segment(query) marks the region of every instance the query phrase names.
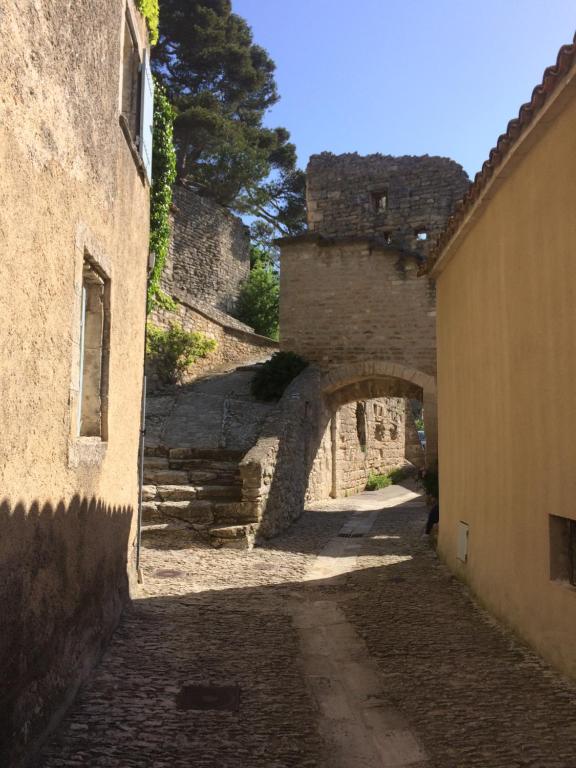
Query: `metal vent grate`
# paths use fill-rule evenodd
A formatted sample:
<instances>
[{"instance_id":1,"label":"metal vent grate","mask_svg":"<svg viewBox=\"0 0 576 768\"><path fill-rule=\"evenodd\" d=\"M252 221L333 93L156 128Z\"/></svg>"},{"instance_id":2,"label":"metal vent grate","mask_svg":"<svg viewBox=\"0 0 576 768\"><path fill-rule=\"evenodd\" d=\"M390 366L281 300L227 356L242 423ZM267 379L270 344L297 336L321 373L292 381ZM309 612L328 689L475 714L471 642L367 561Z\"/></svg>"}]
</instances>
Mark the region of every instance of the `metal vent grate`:
<instances>
[{"instance_id":1,"label":"metal vent grate","mask_svg":"<svg viewBox=\"0 0 576 768\"><path fill-rule=\"evenodd\" d=\"M176 698L176 704L179 709L184 710L197 710L230 711L235 712L239 710L240 702L240 688L236 685L224 686L202 685L186 685L181 688Z\"/></svg>"}]
</instances>

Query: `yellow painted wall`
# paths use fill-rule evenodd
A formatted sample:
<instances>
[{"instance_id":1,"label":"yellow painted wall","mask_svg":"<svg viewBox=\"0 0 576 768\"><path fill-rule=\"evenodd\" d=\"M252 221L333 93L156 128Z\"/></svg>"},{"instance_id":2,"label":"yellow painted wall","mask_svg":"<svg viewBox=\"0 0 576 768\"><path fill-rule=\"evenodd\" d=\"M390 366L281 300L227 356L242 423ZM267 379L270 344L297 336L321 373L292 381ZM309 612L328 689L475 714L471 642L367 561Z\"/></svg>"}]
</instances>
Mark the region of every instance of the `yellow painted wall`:
<instances>
[{"instance_id":1,"label":"yellow painted wall","mask_svg":"<svg viewBox=\"0 0 576 768\"><path fill-rule=\"evenodd\" d=\"M137 463L143 355L149 207L149 189L141 178L119 123L124 4L123 0L79 0L72 9L26 0L5 10L0 27L0 58L3 76L0 85L0 425L0 600L2 607L0 658L3 680L0 702L0 764L17 766L33 751L68 703L111 635L128 595L128 569L133 566L137 491ZM106 449L82 453L73 425L74 362L80 324L79 298L84 245L106 261L111 282L111 311L108 440ZM133 10L142 41L146 41L143 20Z\"/></svg>"},{"instance_id":2,"label":"yellow painted wall","mask_svg":"<svg viewBox=\"0 0 576 768\"><path fill-rule=\"evenodd\" d=\"M441 513L439 544L441 555L473 588L483 603L495 614L509 624L559 668L576 678L576 589L549 580L548 515L554 514L576 519L576 97L566 91L565 103L549 125L541 124L521 159L507 167L501 185L484 207L438 278L438 368ZM456 560L457 521L470 523L469 558L465 565Z\"/></svg>"}]
</instances>

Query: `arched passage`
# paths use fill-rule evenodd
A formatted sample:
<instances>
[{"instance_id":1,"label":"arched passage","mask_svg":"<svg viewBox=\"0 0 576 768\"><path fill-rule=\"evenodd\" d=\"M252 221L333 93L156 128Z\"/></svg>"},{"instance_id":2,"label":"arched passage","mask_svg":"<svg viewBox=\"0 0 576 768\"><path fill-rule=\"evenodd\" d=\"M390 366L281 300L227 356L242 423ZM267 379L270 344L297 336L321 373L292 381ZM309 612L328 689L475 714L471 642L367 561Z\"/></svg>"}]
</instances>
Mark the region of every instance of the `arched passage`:
<instances>
[{"instance_id":1,"label":"arched passage","mask_svg":"<svg viewBox=\"0 0 576 768\"><path fill-rule=\"evenodd\" d=\"M324 372L320 384L323 397L330 410L336 413L339 408L348 403L379 398L405 398L409 400L417 400L422 403L425 425L426 441L425 464L430 467L437 465L437 419L436 382L433 376L398 363L368 360L349 363L334 367Z\"/></svg>"}]
</instances>

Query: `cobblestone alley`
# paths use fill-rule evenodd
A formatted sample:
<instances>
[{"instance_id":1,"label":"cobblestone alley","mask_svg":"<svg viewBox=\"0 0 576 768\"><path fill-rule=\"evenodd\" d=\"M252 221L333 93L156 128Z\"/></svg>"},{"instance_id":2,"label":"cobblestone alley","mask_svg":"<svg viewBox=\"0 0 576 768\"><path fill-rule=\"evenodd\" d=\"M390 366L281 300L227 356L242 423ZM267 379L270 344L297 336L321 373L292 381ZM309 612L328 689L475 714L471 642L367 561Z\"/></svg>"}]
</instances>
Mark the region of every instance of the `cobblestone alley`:
<instances>
[{"instance_id":1,"label":"cobblestone alley","mask_svg":"<svg viewBox=\"0 0 576 768\"><path fill-rule=\"evenodd\" d=\"M45 768L84 766L92 768L366 768L411 766L433 768L576 768L576 724L570 714L576 704L576 690L495 625L470 600L464 589L441 565L422 534L427 509L413 491L395 486L381 491L314 506L287 533L250 552L211 549L180 531L147 533L144 543L145 583L88 686L81 693L68 719L45 749L40 764Z\"/></svg>"}]
</instances>

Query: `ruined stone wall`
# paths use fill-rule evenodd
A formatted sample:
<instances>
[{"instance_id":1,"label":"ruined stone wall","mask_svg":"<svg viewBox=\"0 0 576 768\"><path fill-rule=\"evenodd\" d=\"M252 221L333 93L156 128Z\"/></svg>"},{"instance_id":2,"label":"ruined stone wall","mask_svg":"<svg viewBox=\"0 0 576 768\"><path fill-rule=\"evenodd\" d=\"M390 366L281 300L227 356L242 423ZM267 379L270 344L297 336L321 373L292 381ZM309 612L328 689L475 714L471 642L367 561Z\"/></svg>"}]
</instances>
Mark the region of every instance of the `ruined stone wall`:
<instances>
[{"instance_id":1,"label":"ruined stone wall","mask_svg":"<svg viewBox=\"0 0 576 768\"><path fill-rule=\"evenodd\" d=\"M421 467L423 459L423 452L416 433L417 446L413 444L414 435L409 426L413 422L404 398L390 397L350 403L343 406L335 413L336 429L331 432L336 440L336 452L332 455L336 463L335 474L335 488L337 496L352 494L363 490L370 474L385 474L393 469L405 466L409 462Z\"/></svg>"},{"instance_id":2,"label":"ruined stone wall","mask_svg":"<svg viewBox=\"0 0 576 768\"><path fill-rule=\"evenodd\" d=\"M128 142L119 121L125 5L121 0L77 0L72 9L57 3L24 0L3 5L0 29L0 100L3 109L0 124L0 253L0 347L2 351L0 434L0 601L2 609L0 640L0 765L19 768L58 719L100 655L117 622L128 595L127 567L133 568L135 517L138 495L137 465L144 338L149 189L141 174L135 144ZM106 434L101 437L76 437L83 260L88 256L106 275L110 298L105 317L110 326ZM130 1L140 55L146 39L144 23Z\"/></svg>"},{"instance_id":3,"label":"ruined stone wall","mask_svg":"<svg viewBox=\"0 0 576 768\"><path fill-rule=\"evenodd\" d=\"M175 185L174 190L172 224L172 236L169 254L162 279L162 288L170 295L176 291L185 292L192 301L198 300L227 313L232 313L236 305L242 281L247 278L250 270L249 237L247 228L240 219L229 212L226 208L182 185Z\"/></svg>"},{"instance_id":4,"label":"ruined stone wall","mask_svg":"<svg viewBox=\"0 0 576 768\"><path fill-rule=\"evenodd\" d=\"M362 157L355 153L336 156L328 152L311 156L307 171L307 202L309 230L327 236L376 236L410 250L414 250L425 256L430 242L439 234L456 204L463 196L469 184L467 175L460 165L447 157L409 156L396 157L377 154Z\"/></svg>"},{"instance_id":5,"label":"ruined stone wall","mask_svg":"<svg viewBox=\"0 0 576 768\"><path fill-rule=\"evenodd\" d=\"M149 315L149 322L166 329L173 322L179 323L185 330L203 333L216 341L216 348L208 357L198 360L190 369L184 379L184 383L190 381L212 369L265 360L278 350L279 344L271 339L255 334L250 327L224 313L204 304L188 302L181 298L175 312L157 308ZM152 391L156 385L152 365L147 365L148 391Z\"/></svg>"}]
</instances>

